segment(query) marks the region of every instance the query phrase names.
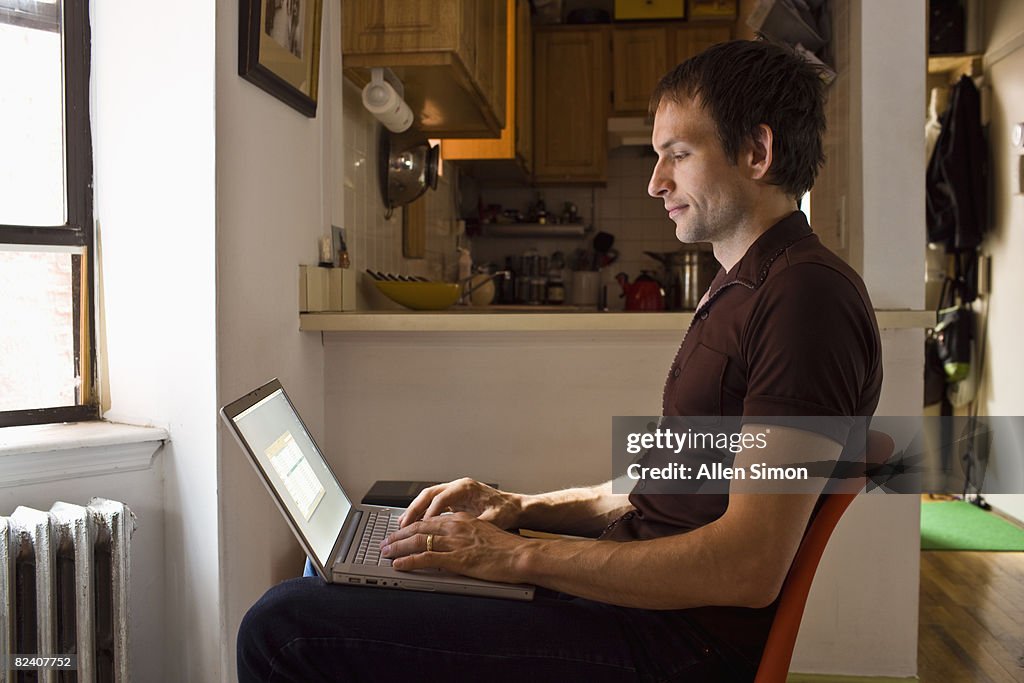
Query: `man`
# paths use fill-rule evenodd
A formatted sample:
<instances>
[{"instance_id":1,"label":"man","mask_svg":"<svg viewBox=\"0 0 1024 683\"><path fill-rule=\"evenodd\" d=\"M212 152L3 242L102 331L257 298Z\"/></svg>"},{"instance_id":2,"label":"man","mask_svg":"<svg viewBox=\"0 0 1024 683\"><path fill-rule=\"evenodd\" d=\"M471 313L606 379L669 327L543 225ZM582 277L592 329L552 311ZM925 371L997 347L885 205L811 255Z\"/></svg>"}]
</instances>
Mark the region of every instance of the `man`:
<instances>
[{"instance_id":1,"label":"man","mask_svg":"<svg viewBox=\"0 0 1024 683\"><path fill-rule=\"evenodd\" d=\"M329 586L317 579L297 579L273 588L247 615L239 636L239 671L246 680L385 680L412 676L434 680L752 680L782 584L814 509L820 484L799 494L748 494L735 485L728 495L625 495L612 493L611 484L538 495L508 494L464 478L425 490L410 506L398 531L387 538L382 551L399 570L438 567L483 579L534 584L548 590L531 603ZM880 341L871 306L859 276L820 244L796 208L822 163L823 86L815 70L786 49L761 42L737 41L718 45L678 66L661 80L653 96L655 165L648 193L663 200L680 242L710 242L722 267L704 297L669 372L662 401L665 416L738 416L746 433L772 432L766 448L739 451L735 467L761 462L779 464L840 458L855 416L871 416L877 404L881 382ZM594 537L590 539L539 540L504 531L523 527Z\"/></svg>"}]
</instances>

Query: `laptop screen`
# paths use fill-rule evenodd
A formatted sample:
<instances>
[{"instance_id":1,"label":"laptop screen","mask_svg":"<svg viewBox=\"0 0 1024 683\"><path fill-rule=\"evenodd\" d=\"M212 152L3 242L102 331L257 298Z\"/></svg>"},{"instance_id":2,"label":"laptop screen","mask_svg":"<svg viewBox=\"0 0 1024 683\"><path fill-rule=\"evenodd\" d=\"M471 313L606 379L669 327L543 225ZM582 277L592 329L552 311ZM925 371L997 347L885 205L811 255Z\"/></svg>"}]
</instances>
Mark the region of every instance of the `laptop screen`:
<instances>
[{"instance_id":1,"label":"laptop screen","mask_svg":"<svg viewBox=\"0 0 1024 683\"><path fill-rule=\"evenodd\" d=\"M269 484L273 487L296 527L305 538L322 567L329 567L330 554L352 506L282 389L278 389L233 418L238 430L257 460Z\"/></svg>"}]
</instances>

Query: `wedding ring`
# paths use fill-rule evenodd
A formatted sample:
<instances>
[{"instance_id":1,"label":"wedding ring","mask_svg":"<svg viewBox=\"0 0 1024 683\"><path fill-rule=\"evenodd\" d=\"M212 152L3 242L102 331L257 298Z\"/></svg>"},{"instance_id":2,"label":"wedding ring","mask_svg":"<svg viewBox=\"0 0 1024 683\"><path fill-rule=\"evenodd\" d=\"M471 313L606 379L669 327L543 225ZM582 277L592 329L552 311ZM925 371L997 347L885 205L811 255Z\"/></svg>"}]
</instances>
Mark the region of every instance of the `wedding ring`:
<instances>
[{"instance_id":1,"label":"wedding ring","mask_svg":"<svg viewBox=\"0 0 1024 683\"><path fill-rule=\"evenodd\" d=\"M428 534L426 538L426 552L433 552L433 546L434 534Z\"/></svg>"}]
</instances>

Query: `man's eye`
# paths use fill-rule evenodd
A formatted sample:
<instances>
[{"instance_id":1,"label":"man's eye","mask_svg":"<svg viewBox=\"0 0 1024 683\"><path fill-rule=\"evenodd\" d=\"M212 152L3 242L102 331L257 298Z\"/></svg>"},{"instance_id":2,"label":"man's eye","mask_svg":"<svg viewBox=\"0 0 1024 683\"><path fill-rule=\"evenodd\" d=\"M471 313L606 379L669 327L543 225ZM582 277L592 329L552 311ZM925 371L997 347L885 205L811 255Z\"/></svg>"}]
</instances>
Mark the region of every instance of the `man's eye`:
<instances>
[{"instance_id":1,"label":"man's eye","mask_svg":"<svg viewBox=\"0 0 1024 683\"><path fill-rule=\"evenodd\" d=\"M682 153L677 153L673 154L672 158L677 161L681 160L689 156L689 154L684 152L680 152Z\"/></svg>"}]
</instances>

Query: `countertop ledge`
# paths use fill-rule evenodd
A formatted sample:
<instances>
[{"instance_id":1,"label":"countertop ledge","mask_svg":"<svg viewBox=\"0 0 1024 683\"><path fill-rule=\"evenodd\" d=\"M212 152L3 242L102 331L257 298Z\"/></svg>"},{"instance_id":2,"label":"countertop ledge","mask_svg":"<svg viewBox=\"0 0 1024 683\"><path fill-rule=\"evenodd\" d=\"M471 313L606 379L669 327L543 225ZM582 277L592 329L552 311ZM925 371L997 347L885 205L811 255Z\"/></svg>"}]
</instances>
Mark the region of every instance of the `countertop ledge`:
<instances>
[{"instance_id":1,"label":"countertop ledge","mask_svg":"<svg viewBox=\"0 0 1024 683\"><path fill-rule=\"evenodd\" d=\"M300 330L314 332L468 332L625 331L678 331L687 327L692 320L693 312L544 312L496 311L487 309L465 310L454 311L367 311L300 314ZM935 312L930 310L875 310L880 329L922 329L932 327L935 322Z\"/></svg>"},{"instance_id":2,"label":"countertop ledge","mask_svg":"<svg viewBox=\"0 0 1024 683\"><path fill-rule=\"evenodd\" d=\"M153 427L143 427L103 421L0 428L0 488L91 476L148 469L157 450L170 437L165 429Z\"/></svg>"}]
</instances>

